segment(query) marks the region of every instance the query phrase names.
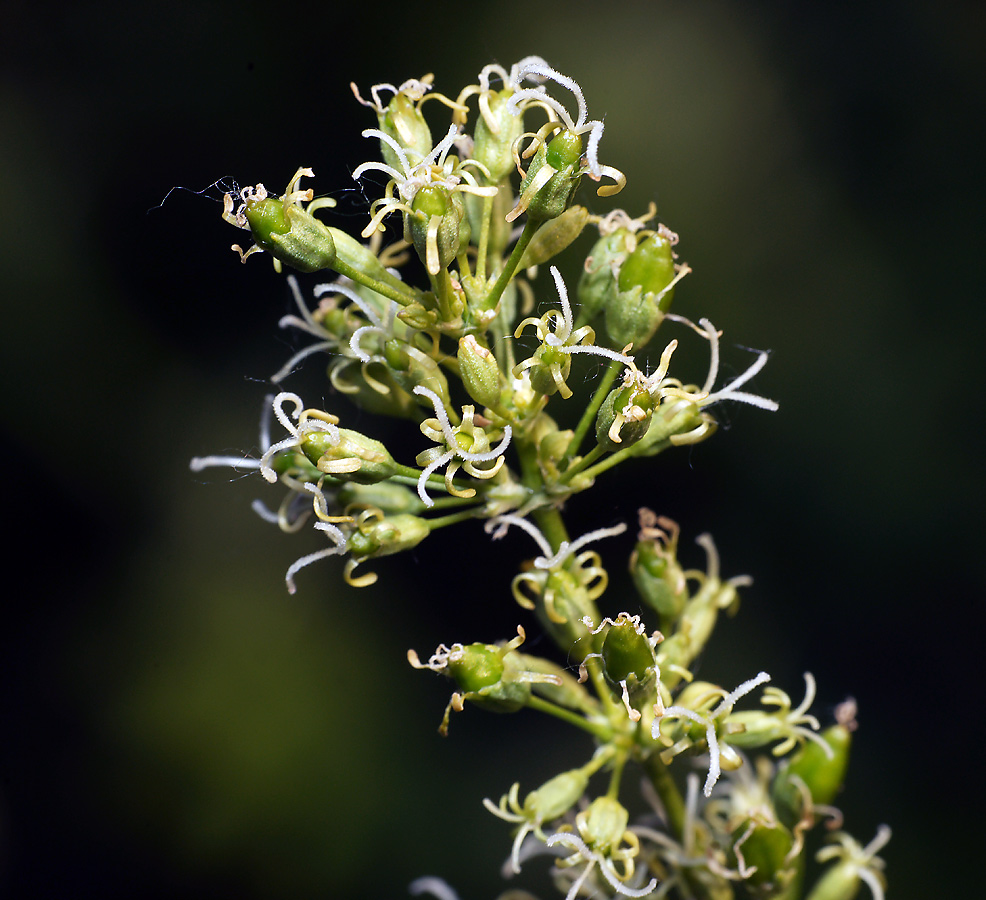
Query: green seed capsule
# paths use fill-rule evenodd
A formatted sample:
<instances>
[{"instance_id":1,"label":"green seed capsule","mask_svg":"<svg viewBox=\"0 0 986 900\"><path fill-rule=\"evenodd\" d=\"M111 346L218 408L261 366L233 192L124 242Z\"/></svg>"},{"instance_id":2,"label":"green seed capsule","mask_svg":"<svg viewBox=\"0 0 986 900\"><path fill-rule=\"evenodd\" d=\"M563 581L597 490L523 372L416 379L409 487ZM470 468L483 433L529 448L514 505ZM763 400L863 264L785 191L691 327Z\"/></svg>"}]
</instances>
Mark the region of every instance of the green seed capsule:
<instances>
[{"instance_id":1,"label":"green seed capsule","mask_svg":"<svg viewBox=\"0 0 986 900\"><path fill-rule=\"evenodd\" d=\"M635 242L632 232L626 228L620 228L609 234L600 237L587 256L577 289L577 296L580 306L579 325L590 321L615 299L617 291L617 273L629 255Z\"/></svg>"},{"instance_id":2,"label":"green seed capsule","mask_svg":"<svg viewBox=\"0 0 986 900\"><path fill-rule=\"evenodd\" d=\"M349 550L353 558L359 562L398 553L416 546L430 534L430 527L427 520L410 514L399 514L380 518L372 518L364 520L349 538Z\"/></svg>"},{"instance_id":3,"label":"green seed capsule","mask_svg":"<svg viewBox=\"0 0 986 900\"><path fill-rule=\"evenodd\" d=\"M310 273L331 267L336 257L335 243L329 228L299 206L291 205L269 198L261 201L247 201L244 212L257 245L271 253L276 259L301 272Z\"/></svg>"},{"instance_id":4,"label":"green seed capsule","mask_svg":"<svg viewBox=\"0 0 986 900\"><path fill-rule=\"evenodd\" d=\"M674 287L667 289L675 277L671 241L660 232L647 236L626 259L619 272L616 295L605 307L605 331L615 347L632 343L638 349L642 348L652 337L670 306L674 291Z\"/></svg>"},{"instance_id":5,"label":"green seed capsule","mask_svg":"<svg viewBox=\"0 0 986 900\"><path fill-rule=\"evenodd\" d=\"M528 370L532 388L538 393L547 397L555 394L567 380L571 369L571 354L562 351L547 344L543 344L534 354L535 363ZM566 388L567 394L563 392L566 397L572 393Z\"/></svg>"},{"instance_id":6,"label":"green seed capsule","mask_svg":"<svg viewBox=\"0 0 986 900\"><path fill-rule=\"evenodd\" d=\"M454 659L450 658L447 668L463 692L475 692L495 684L502 679L504 668L502 655L495 646L478 643L472 643L463 647L461 654Z\"/></svg>"},{"instance_id":7,"label":"green seed capsule","mask_svg":"<svg viewBox=\"0 0 986 900\"><path fill-rule=\"evenodd\" d=\"M810 793L812 805L829 805L833 802L845 779L851 746L851 731L847 724L835 724L822 731L819 735L832 752L831 758L820 745L813 741L808 741L782 766L775 779L772 791L774 801L779 817L790 827L804 815L804 799L799 786L799 781L805 785Z\"/></svg>"},{"instance_id":8,"label":"green seed capsule","mask_svg":"<svg viewBox=\"0 0 986 900\"><path fill-rule=\"evenodd\" d=\"M633 445L642 439L647 433L653 411L653 399L648 392L630 384L613 389L606 397L597 415L595 431L597 442L608 450L614 450Z\"/></svg>"},{"instance_id":9,"label":"green seed capsule","mask_svg":"<svg viewBox=\"0 0 986 900\"><path fill-rule=\"evenodd\" d=\"M412 203L412 214L406 216L406 223L410 238L421 260L432 275L447 267L456 257L464 240L467 245L470 232L461 193L451 193L442 185L434 184L422 187L416 194Z\"/></svg>"},{"instance_id":10,"label":"green seed capsule","mask_svg":"<svg viewBox=\"0 0 986 900\"><path fill-rule=\"evenodd\" d=\"M282 235L287 233L291 226L285 214L283 202L278 199L267 198L260 201L248 201L245 206L244 212L255 240L266 249L270 244L269 239L272 234Z\"/></svg>"},{"instance_id":11,"label":"green seed capsule","mask_svg":"<svg viewBox=\"0 0 986 900\"><path fill-rule=\"evenodd\" d=\"M370 484L390 479L397 471L397 465L385 446L380 442L348 429L335 429L334 432L315 431L307 433L302 440L301 449L320 471L342 480L351 480L361 484Z\"/></svg>"},{"instance_id":12,"label":"green seed capsule","mask_svg":"<svg viewBox=\"0 0 986 900\"><path fill-rule=\"evenodd\" d=\"M580 175L578 169L582 151L582 141L580 136L568 131L564 131L557 135L546 145L542 145L535 154L527 173L520 186L520 204L507 216L510 221L526 210L529 218L535 220L548 220L561 215L568 207L580 181Z\"/></svg>"},{"instance_id":13,"label":"green seed capsule","mask_svg":"<svg viewBox=\"0 0 986 900\"><path fill-rule=\"evenodd\" d=\"M639 683L643 683L654 674L655 661L653 647L649 639L627 614L623 612L608 629L601 648L604 672L608 679L615 684L626 681L632 677Z\"/></svg>"},{"instance_id":14,"label":"green seed capsule","mask_svg":"<svg viewBox=\"0 0 986 900\"><path fill-rule=\"evenodd\" d=\"M635 286L639 285L645 294L660 294L670 283L675 275L671 241L663 234L657 232L649 235L640 242L621 267L618 278L618 289L623 292L631 290ZM660 310L665 313L670 306L674 290L673 288L660 299Z\"/></svg>"}]
</instances>

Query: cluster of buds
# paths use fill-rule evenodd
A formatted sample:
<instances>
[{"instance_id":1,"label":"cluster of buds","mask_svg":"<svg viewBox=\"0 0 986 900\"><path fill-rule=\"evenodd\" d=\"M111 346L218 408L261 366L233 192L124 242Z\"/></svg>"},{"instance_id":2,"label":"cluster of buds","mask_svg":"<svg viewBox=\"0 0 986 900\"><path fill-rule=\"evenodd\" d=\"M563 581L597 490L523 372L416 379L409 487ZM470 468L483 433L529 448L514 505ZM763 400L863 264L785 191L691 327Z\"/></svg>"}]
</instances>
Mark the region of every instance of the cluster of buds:
<instances>
[{"instance_id":1,"label":"cluster of buds","mask_svg":"<svg viewBox=\"0 0 986 900\"><path fill-rule=\"evenodd\" d=\"M604 608L609 576L593 543L624 534L622 521L570 539L562 508L614 467L707 439L716 431L715 405L732 401L774 411L778 404L748 389L769 358L761 351L739 377L720 385L720 332L706 317L694 323L670 308L689 267L678 259L679 236L648 211L635 219L619 208L598 214L575 201L584 178L597 185L590 205L621 192L625 176L600 160L603 121L590 118L581 86L537 57L527 57L510 68L490 64L455 97L434 91L432 76L352 92L377 118L363 133L382 154L352 171L365 194L376 194L358 238L331 224L332 199L299 186L314 171L300 167L279 197L259 184L225 196L223 218L255 241L240 260L262 252L299 273L326 273L308 301L295 275L287 279L299 312L279 324L309 338L271 378L278 385L308 360L325 353L331 392L369 413L405 421L407 440L384 442L349 425L347 403L316 409L285 389L268 397L257 456L196 458L194 471L218 465L252 470L287 491L274 511L258 500L254 510L284 531L301 531L310 521L323 544L290 564L284 580L293 593L299 571L320 560L341 557L345 581L357 588L377 579L358 566L412 549L436 531L480 519L493 541L518 528L535 541L539 554L522 565L512 581L513 600L536 618L566 662L521 652L525 629L509 641L441 644L425 662L411 649L409 664L451 678L456 685L439 730L468 703L501 713L532 709L574 726L592 745L585 765L564 771L521 798L518 782L489 810L515 827L509 873L540 852L551 857L554 879L565 896L644 896L794 898L804 877L807 837L817 823L839 821L832 803L844 775L854 714L847 705L826 731L809 711L816 689L810 673L801 704L773 686L763 671L730 690L696 677L695 667L723 611L735 611L748 577L721 578L717 550L708 534L697 538L707 557L705 570L686 570L678 563L678 527L644 508L629 566L641 613ZM884 831L866 848L842 834L818 858L836 860L811 893L812 900L848 899L863 882L879 900L883 884L876 852L890 834ZM555 265L538 307L539 271L588 230L596 233L573 293ZM674 375L676 348L684 340L699 341L710 359L701 384ZM635 821L621 799L630 765L643 771L654 811ZM434 132L423 108L431 102L449 118ZM415 889L450 897L450 888L431 878ZM706 782L685 767L687 757L698 758ZM286 433L271 439L272 417ZM655 342L660 329L676 334Z\"/></svg>"}]
</instances>

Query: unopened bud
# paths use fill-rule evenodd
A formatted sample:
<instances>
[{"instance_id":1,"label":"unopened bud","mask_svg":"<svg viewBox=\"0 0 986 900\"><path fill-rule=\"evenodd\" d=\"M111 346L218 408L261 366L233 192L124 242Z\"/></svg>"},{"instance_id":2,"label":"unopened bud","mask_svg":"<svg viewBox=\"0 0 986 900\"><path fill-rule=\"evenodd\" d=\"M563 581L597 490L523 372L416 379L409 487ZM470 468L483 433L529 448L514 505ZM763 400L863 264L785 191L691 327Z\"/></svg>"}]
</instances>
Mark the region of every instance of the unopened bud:
<instances>
[{"instance_id":1,"label":"unopened bud","mask_svg":"<svg viewBox=\"0 0 986 900\"><path fill-rule=\"evenodd\" d=\"M501 376L497 362L490 350L480 345L473 334L459 340L458 357L461 380L469 395L480 406L494 408L500 404L501 384Z\"/></svg>"}]
</instances>

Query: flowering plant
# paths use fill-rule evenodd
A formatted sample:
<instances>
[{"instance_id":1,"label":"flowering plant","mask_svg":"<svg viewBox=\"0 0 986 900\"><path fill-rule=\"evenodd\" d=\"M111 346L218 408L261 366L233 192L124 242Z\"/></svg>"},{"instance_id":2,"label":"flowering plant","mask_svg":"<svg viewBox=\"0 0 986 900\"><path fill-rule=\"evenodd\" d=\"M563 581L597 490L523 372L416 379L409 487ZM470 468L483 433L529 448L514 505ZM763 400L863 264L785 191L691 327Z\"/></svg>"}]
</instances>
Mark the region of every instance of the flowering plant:
<instances>
[{"instance_id":1,"label":"flowering plant","mask_svg":"<svg viewBox=\"0 0 986 900\"><path fill-rule=\"evenodd\" d=\"M564 896L797 898L804 895L811 834L817 825L841 825L834 801L846 769L856 705L848 699L825 730L810 712L816 682L806 672L804 699L797 705L761 671L731 690L697 678L697 660L724 610L735 611L749 576L722 578L717 548L708 534L697 538L707 557L705 571L685 570L679 561L677 523L642 507L629 568L638 597L612 601L598 543L626 531L626 523L605 524L573 540L565 523L565 505L619 464L646 465L658 453L711 438L716 429L715 406L731 401L773 411L778 404L748 389L769 358L759 351L746 371L725 385L720 382L720 333L711 322L670 312L675 291L691 269L677 258L678 236L648 213L636 218L619 209L597 214L574 201L584 176L597 183L596 196L609 198L624 187L624 174L600 161L603 121L590 119L580 85L534 56L509 68L489 64L454 98L433 92L431 76L353 94L376 115L377 127L364 130L383 155L353 171L365 188L387 179L358 240L315 216L335 203L299 186L313 171L300 167L279 198L259 184L225 196L223 217L254 239L241 260L265 250L276 268L331 273L309 304L295 275L288 278L299 312L280 322L315 338L271 377L277 385L310 355L327 353L330 387L366 411L416 423L420 451L404 457L288 390L269 396L259 458L201 457L191 461L195 471L217 464L253 470L286 491L274 511L258 500L254 509L289 533L312 523L327 545L294 561L286 570L287 590L295 592L301 571L330 556L344 559L343 578L356 589L377 580L364 564L413 548L440 530L479 518L494 541L516 527L538 547L512 580L513 601L535 618L569 665L523 650L528 624L507 641L440 644L426 659L409 650L410 665L449 677L455 684L439 730L469 704L503 713L529 708L553 717L584 734L586 762L522 794L519 779L486 808L515 830L505 872L513 876L538 854L550 857L554 882ZM890 836L885 826L865 848L841 831L816 856L829 865L806 895L812 900L850 900L864 882L878 900L885 886L878 851ZM551 264L551 288L537 308L535 274L587 230L596 236L573 288ZM679 339L707 344L708 370L701 386L672 375ZM631 819L624 773L640 770L649 813ZM437 144L422 109L433 98L449 109L452 121ZM435 879L418 879L411 892L453 897L451 887ZM581 383L592 389L566 428L567 405ZM400 237L388 235L387 224L400 217ZM271 439L270 415L287 434ZM685 757L697 758L705 780L690 769ZM676 336L653 344L662 325Z\"/></svg>"}]
</instances>

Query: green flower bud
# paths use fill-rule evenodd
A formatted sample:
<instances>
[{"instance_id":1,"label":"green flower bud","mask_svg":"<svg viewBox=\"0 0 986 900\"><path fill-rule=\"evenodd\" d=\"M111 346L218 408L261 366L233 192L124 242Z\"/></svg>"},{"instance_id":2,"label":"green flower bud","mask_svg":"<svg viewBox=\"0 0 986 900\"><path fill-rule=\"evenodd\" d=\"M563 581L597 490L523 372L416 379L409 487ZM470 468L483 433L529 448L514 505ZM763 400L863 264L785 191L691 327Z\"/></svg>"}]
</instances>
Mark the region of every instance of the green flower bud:
<instances>
[{"instance_id":1,"label":"green flower bud","mask_svg":"<svg viewBox=\"0 0 986 900\"><path fill-rule=\"evenodd\" d=\"M505 89L499 92L490 92L485 96L488 115L486 110L479 116L474 132L474 146L472 158L488 169L490 184L498 184L514 169L513 146L523 133L523 116L511 114L507 107L507 102L513 94L513 90Z\"/></svg>"},{"instance_id":2,"label":"green flower bud","mask_svg":"<svg viewBox=\"0 0 986 900\"><path fill-rule=\"evenodd\" d=\"M588 785L589 778L584 768L564 772L555 776L525 797L523 808L524 813L532 819L542 823L550 822L564 814L575 805L584 793Z\"/></svg>"},{"instance_id":3,"label":"green flower bud","mask_svg":"<svg viewBox=\"0 0 986 900\"><path fill-rule=\"evenodd\" d=\"M743 861L741 872L749 872L743 883L756 891L756 896L764 896L763 891L767 891L766 896L776 896L774 890L784 887L797 873L787 858L794 844L793 834L778 823L767 823L750 820L739 825L733 832L733 859L730 864L737 865L741 856Z\"/></svg>"},{"instance_id":4,"label":"green flower bud","mask_svg":"<svg viewBox=\"0 0 986 900\"><path fill-rule=\"evenodd\" d=\"M339 504L346 510L358 508L377 508L389 515L404 513L417 514L426 508L414 490L399 484L388 482L376 482L372 484L363 484L353 481L347 481L338 488L337 497Z\"/></svg>"},{"instance_id":5,"label":"green flower bud","mask_svg":"<svg viewBox=\"0 0 986 900\"><path fill-rule=\"evenodd\" d=\"M383 114L378 113L379 129L392 138L407 151L412 164L428 155L433 147L432 134L416 100L402 90L394 95ZM397 154L387 142L380 140L380 146L382 155L386 163L399 171L402 166Z\"/></svg>"},{"instance_id":6,"label":"green flower bud","mask_svg":"<svg viewBox=\"0 0 986 900\"><path fill-rule=\"evenodd\" d=\"M335 428L329 431L310 431L303 436L300 447L307 457L322 472L343 480L350 480L362 484L370 484L391 478L397 471L397 465L384 444L349 429Z\"/></svg>"},{"instance_id":7,"label":"green flower bud","mask_svg":"<svg viewBox=\"0 0 986 900\"><path fill-rule=\"evenodd\" d=\"M449 390L447 380L438 363L431 357L414 347L396 339L390 339L385 343L383 355L391 369L391 374L398 385L412 395L415 387L423 387L433 392L439 397L446 409L450 406ZM430 408L431 401L420 395L414 395L420 405Z\"/></svg>"},{"instance_id":8,"label":"green flower bud","mask_svg":"<svg viewBox=\"0 0 986 900\"><path fill-rule=\"evenodd\" d=\"M674 291L673 284L676 278L671 241L667 234L658 231L643 239L626 259L619 271L616 294L605 307L605 326L607 335L615 347L631 343L639 350L649 342L670 306Z\"/></svg>"},{"instance_id":9,"label":"green flower bud","mask_svg":"<svg viewBox=\"0 0 986 900\"><path fill-rule=\"evenodd\" d=\"M882 900L886 881L883 873L884 861L875 855L891 838L891 830L887 825L881 825L872 841L864 847L847 834L839 833L834 836L835 844L824 848L815 856L819 862L834 858L838 860L835 865L829 868L818 881L808 896L807 900L854 900L862 883L866 882L875 900Z\"/></svg>"},{"instance_id":10,"label":"green flower bud","mask_svg":"<svg viewBox=\"0 0 986 900\"><path fill-rule=\"evenodd\" d=\"M588 220L589 214L585 206L573 205L557 217L549 220L540 227L528 245L518 266L519 269L525 269L545 263L564 250L580 235Z\"/></svg>"},{"instance_id":11,"label":"green flower bud","mask_svg":"<svg viewBox=\"0 0 986 900\"><path fill-rule=\"evenodd\" d=\"M495 358L490 350L480 345L474 335L468 335L459 341L457 356L462 383L472 399L481 406L496 409L500 404L500 397L502 385L500 372Z\"/></svg>"},{"instance_id":12,"label":"green flower bud","mask_svg":"<svg viewBox=\"0 0 986 900\"><path fill-rule=\"evenodd\" d=\"M651 510L641 509L639 514L641 528L638 542L631 557L629 566L632 578L640 596L659 614L661 627L667 629L681 615L688 597L684 572L676 556L679 531L677 524L670 519L657 517Z\"/></svg>"},{"instance_id":13,"label":"green flower bud","mask_svg":"<svg viewBox=\"0 0 986 900\"><path fill-rule=\"evenodd\" d=\"M580 829L587 845L591 848L605 852L607 849L616 848L622 840L629 821L629 814L625 807L614 798L604 795L595 799L585 811L579 814Z\"/></svg>"},{"instance_id":14,"label":"green flower bud","mask_svg":"<svg viewBox=\"0 0 986 900\"><path fill-rule=\"evenodd\" d=\"M349 539L348 548L354 560L358 562L395 554L416 546L430 534L430 526L427 520L410 514L398 514L393 516L371 515L364 516Z\"/></svg>"},{"instance_id":15,"label":"green flower bud","mask_svg":"<svg viewBox=\"0 0 986 900\"><path fill-rule=\"evenodd\" d=\"M398 88L388 84L375 84L371 90L371 101L364 100L354 82L350 84L353 93L359 103L374 110L377 117L379 130L407 152L413 166L432 150L431 133L420 109L420 101L430 89L433 76L429 74L419 79L412 79L405 82ZM385 162L392 168L400 170L402 165L398 154L388 141L380 139L380 149ZM394 93L388 105L384 106L380 94L385 89Z\"/></svg>"}]
</instances>

